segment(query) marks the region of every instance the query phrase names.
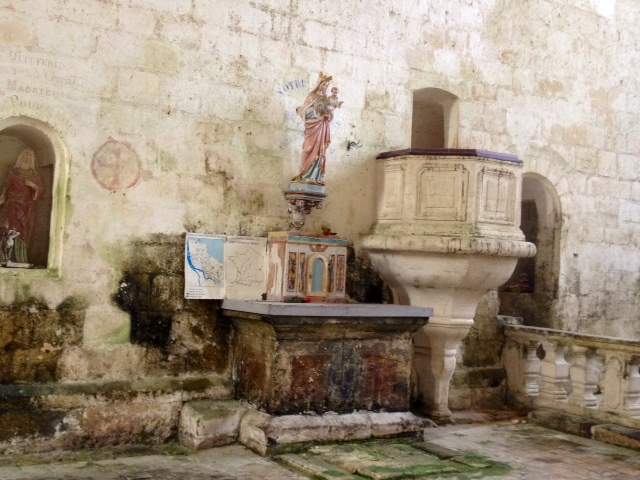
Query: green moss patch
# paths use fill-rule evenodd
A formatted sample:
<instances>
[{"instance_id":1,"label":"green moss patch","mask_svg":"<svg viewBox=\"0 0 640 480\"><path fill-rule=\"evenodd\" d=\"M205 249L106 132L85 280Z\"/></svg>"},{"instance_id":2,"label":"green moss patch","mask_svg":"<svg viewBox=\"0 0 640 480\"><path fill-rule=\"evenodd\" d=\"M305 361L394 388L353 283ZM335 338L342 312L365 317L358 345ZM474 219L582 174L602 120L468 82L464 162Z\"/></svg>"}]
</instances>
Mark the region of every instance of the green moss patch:
<instances>
[{"instance_id":1,"label":"green moss patch","mask_svg":"<svg viewBox=\"0 0 640 480\"><path fill-rule=\"evenodd\" d=\"M400 441L396 439L332 444L307 447L306 450L295 455L285 455L275 458L282 464L313 479L325 479L336 478L347 479L392 480L437 478L446 479L465 479L506 476L511 472L511 466L471 452L454 452L447 449L447 453L456 453L443 459L429 452L429 444L412 440Z\"/></svg>"}]
</instances>

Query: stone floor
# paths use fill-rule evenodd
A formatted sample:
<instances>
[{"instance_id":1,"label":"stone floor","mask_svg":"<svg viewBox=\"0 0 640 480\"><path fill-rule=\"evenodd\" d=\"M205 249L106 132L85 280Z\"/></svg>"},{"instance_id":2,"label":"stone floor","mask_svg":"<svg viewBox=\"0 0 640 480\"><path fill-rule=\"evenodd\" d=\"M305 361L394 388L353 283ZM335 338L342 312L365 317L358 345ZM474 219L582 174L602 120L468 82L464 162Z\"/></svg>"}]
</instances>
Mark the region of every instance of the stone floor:
<instances>
[{"instance_id":1,"label":"stone floor","mask_svg":"<svg viewBox=\"0 0 640 480\"><path fill-rule=\"evenodd\" d=\"M507 463L512 469L507 475L500 477L481 476L475 478L503 478L528 480L555 479L633 479L640 478L640 453L636 451L614 446L588 439L562 433L527 423L514 424L506 422L489 425L471 425L440 428L427 431L428 442L463 451L472 451L486 456L496 461Z\"/></svg>"},{"instance_id":2,"label":"stone floor","mask_svg":"<svg viewBox=\"0 0 640 480\"><path fill-rule=\"evenodd\" d=\"M298 466L298 471L305 470L304 459L316 461L323 454L322 462L329 463L328 468L315 470L315 478L370 478L389 479L393 478L464 479L470 478L529 479L640 479L640 453L630 450L550 430L528 423L497 422L489 424L441 427L427 430L420 452L404 450L398 442L366 444L355 444L359 448L346 446L320 446L296 455L288 454L279 457L280 462ZM0 480L46 479L82 479L125 480L180 479L253 480L264 479L283 480L308 478L287 470L273 460L254 455L242 446L234 445L188 454L182 449L138 450L119 450L117 458L105 458L104 452L86 452L45 457L29 455L16 456L0 455ZM362 458L356 460L348 453L365 449L375 457L373 467L362 466ZM401 470L379 462L392 455L397 463L410 466L409 470ZM349 469L357 470L367 476L349 474ZM48 461L53 463L31 465L38 461ZM306 467L307 472L316 467Z\"/></svg>"}]
</instances>

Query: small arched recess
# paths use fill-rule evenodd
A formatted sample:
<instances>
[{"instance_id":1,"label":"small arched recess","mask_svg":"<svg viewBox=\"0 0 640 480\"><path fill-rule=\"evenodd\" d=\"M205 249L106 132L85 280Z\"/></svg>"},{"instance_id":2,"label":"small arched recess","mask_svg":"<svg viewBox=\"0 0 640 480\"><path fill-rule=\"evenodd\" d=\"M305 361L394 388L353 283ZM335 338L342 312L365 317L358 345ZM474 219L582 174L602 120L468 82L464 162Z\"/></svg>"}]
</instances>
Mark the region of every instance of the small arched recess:
<instances>
[{"instance_id":1,"label":"small arched recess","mask_svg":"<svg viewBox=\"0 0 640 480\"><path fill-rule=\"evenodd\" d=\"M329 277L330 275L326 258L322 255L317 254L311 256L308 261L307 270L307 288L306 295L310 297L321 298L326 298L328 293L329 281L330 281Z\"/></svg>"},{"instance_id":2,"label":"small arched recess","mask_svg":"<svg viewBox=\"0 0 640 480\"><path fill-rule=\"evenodd\" d=\"M411 149L429 149L458 148L458 97L451 93L438 88L425 88L413 91L413 103Z\"/></svg>"},{"instance_id":3,"label":"small arched recess","mask_svg":"<svg viewBox=\"0 0 640 480\"><path fill-rule=\"evenodd\" d=\"M63 143L55 130L46 123L24 115L0 120L0 193L2 200L0 207L0 248L1 270L15 272L20 271L17 267L30 271L34 269L49 269L48 274L58 274L60 270L64 220L64 211L68 171L68 158ZM28 151L33 151L33 161L23 160L30 155L24 153ZM26 237L24 242L15 242L22 235ZM32 167L26 168L30 162Z\"/></svg>"},{"instance_id":4,"label":"small arched recess","mask_svg":"<svg viewBox=\"0 0 640 480\"><path fill-rule=\"evenodd\" d=\"M556 310L559 278L561 217L560 203L555 189L549 180L537 173L524 173L522 182L521 227L527 241L534 243L538 249L535 257L519 259L517 266L508 282L500 290L500 314L511 316L522 317L525 325L549 328L557 328Z\"/></svg>"}]
</instances>

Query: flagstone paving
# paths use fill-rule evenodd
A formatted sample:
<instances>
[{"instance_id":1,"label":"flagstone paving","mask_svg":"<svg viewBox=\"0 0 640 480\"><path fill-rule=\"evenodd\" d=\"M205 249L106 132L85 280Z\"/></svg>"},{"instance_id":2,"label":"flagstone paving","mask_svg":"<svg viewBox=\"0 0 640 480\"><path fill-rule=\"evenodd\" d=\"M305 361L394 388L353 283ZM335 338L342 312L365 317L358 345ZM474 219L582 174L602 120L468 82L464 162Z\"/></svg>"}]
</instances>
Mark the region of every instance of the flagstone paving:
<instances>
[{"instance_id":1,"label":"flagstone paving","mask_svg":"<svg viewBox=\"0 0 640 480\"><path fill-rule=\"evenodd\" d=\"M426 429L425 442L383 441L314 446L302 451L277 455L272 459L258 456L239 445L216 448L195 453L188 452L184 449L167 447L143 448L128 447L115 451L104 450L93 452L58 453L49 455L0 455L0 480L57 480L61 479L140 480L272 480L304 480L308 478L337 480L444 479L503 479L526 480L553 479L640 479L640 454L635 451L561 433L531 424L503 422L489 424L452 426ZM44 461L49 463L37 465L32 463Z\"/></svg>"},{"instance_id":2,"label":"flagstone paving","mask_svg":"<svg viewBox=\"0 0 640 480\"><path fill-rule=\"evenodd\" d=\"M296 471L322 480L339 479L349 480L354 479L385 480L425 478L432 478L437 476L466 478L470 475L477 476L482 469L482 475L505 475L510 469L508 465L475 455L457 452L445 459L429 453L419 447L423 442L417 442L392 440L318 446L310 448L306 452L277 456L276 460Z\"/></svg>"}]
</instances>

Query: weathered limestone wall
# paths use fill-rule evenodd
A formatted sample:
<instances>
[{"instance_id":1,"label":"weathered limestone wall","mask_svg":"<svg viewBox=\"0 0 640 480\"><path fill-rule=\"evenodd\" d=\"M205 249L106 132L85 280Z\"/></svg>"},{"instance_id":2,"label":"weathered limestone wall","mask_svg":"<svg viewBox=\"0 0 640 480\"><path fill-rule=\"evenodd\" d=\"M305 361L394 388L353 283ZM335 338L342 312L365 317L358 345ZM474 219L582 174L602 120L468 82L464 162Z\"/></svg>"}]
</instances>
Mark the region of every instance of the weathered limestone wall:
<instances>
[{"instance_id":1,"label":"weathered limestone wall","mask_svg":"<svg viewBox=\"0 0 640 480\"><path fill-rule=\"evenodd\" d=\"M0 133L7 120L36 119L49 125L60 139L59 160L69 163L69 183L65 199L59 272L0 270L0 299L5 339L23 312L31 332L41 332L41 322L57 322L66 305L74 305L74 336L55 343L56 334L33 334L21 351L56 348L58 375L32 373L53 371L53 367L27 367L5 381L90 380L209 370L228 375L228 354L215 307L183 302L179 277L182 234L187 231L259 236L286 227L288 220L281 191L297 171L302 127L294 112L321 71L333 75L345 104L336 112L326 178L329 201L307 221L312 230L325 225L354 242L371 227L375 202L374 160L377 153L410 146L413 90L431 86L458 96L457 146L510 153L524 160L524 171L545 177L558 195L561 219L557 328L638 338L640 263L640 102L638 76L640 53L636 32L640 14L636 0L544 0L526 3L513 0L340 2L255 0L168 2L153 0L36 0L29 2L8 0L0 6ZM362 148L346 149L349 140L361 142ZM113 349L127 350L130 355L112 355ZM90 369L89 357L103 366ZM150 258L161 265L144 266ZM78 362L63 362L75 354Z\"/></svg>"},{"instance_id":2,"label":"weathered limestone wall","mask_svg":"<svg viewBox=\"0 0 640 480\"><path fill-rule=\"evenodd\" d=\"M503 362L503 350L505 342L505 338L502 325L498 318L499 300L496 292L492 291L483 296L479 302L473 326L464 340L458 352L456 369L452 378L449 401L451 410L489 409L499 409L504 407L506 396L506 375Z\"/></svg>"}]
</instances>

